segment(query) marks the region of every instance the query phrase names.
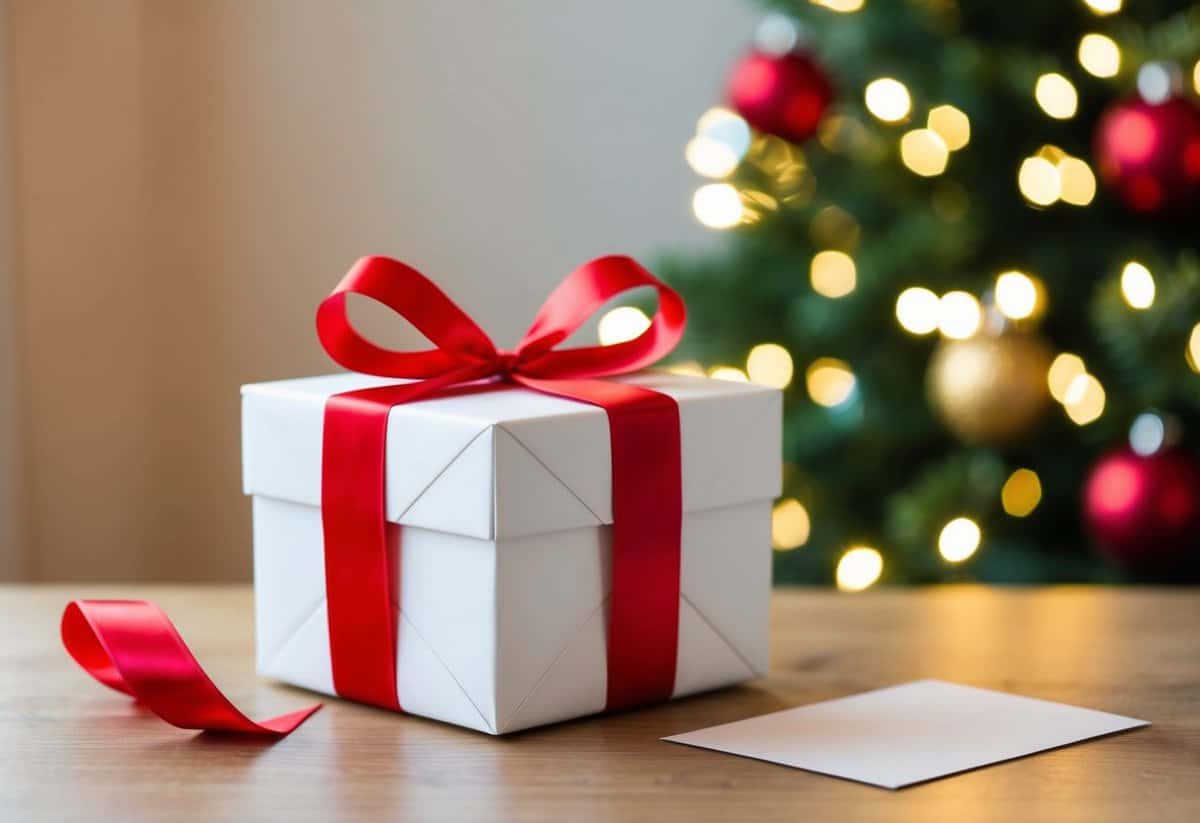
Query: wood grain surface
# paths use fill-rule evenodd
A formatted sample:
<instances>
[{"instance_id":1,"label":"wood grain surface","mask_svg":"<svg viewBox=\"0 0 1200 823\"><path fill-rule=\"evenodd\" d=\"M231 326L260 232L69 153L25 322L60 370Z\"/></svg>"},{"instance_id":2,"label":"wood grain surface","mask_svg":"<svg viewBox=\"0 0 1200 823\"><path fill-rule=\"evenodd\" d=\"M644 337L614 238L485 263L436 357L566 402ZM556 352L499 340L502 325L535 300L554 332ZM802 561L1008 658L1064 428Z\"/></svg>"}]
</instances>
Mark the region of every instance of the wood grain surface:
<instances>
[{"instance_id":1,"label":"wood grain surface","mask_svg":"<svg viewBox=\"0 0 1200 823\"><path fill-rule=\"evenodd\" d=\"M571 722L500 738L334 700L289 738L275 743L186 732L167 726L123 697L92 682L62 651L56 632L60 609L72 597L146 597L165 607L207 670L232 699L255 718L302 706L314 696L258 679L253 670L252 594L248 587L81 586L0 587L0 820L291 820L770 821L1157 821L1200 821L1200 591L1175 589L995 589L967 586L845 595L818 590L778 590L773 602L772 671L767 680L640 711ZM893 792L815 774L657 741L661 736L924 677L935 677L1150 719L1152 727L1060 749Z\"/></svg>"}]
</instances>

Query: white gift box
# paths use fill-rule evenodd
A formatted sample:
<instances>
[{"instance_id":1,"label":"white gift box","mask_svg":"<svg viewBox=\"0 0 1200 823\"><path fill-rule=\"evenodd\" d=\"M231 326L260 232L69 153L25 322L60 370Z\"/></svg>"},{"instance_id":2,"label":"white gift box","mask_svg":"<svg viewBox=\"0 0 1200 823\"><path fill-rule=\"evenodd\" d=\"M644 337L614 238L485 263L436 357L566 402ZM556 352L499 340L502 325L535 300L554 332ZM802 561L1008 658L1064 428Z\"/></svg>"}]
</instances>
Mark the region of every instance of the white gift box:
<instances>
[{"instance_id":1,"label":"white gift box","mask_svg":"<svg viewBox=\"0 0 1200 823\"><path fill-rule=\"evenodd\" d=\"M606 698L606 617L612 513L610 446L606 414L600 408L515 387L497 387L400 405L390 411L386 457L386 507L390 540L398 542L399 582L397 688L404 711L496 734L602 712ZM678 657L674 697L751 680L766 673L770 566L770 510L781 480L781 392L760 386L657 373L617 379L665 392L678 400L681 427L683 516ZM260 674L332 695L320 501L322 430L325 399L331 394L397 382L354 373L247 385L242 388L244 490L253 497L257 662Z\"/></svg>"}]
</instances>

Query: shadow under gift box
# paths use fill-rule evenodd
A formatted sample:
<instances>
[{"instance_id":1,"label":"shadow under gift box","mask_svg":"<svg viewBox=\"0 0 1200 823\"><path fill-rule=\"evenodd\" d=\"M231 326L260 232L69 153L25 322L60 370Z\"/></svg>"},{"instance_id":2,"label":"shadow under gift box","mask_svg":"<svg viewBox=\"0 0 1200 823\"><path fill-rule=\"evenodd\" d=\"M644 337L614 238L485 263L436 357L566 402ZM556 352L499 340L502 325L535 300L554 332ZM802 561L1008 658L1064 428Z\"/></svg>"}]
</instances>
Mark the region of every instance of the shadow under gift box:
<instances>
[{"instance_id":1,"label":"shadow under gift box","mask_svg":"<svg viewBox=\"0 0 1200 823\"><path fill-rule=\"evenodd\" d=\"M386 456L386 505L389 533L399 585L397 684L403 710L497 735L603 711L606 698L606 629L612 513L610 437L603 409L507 385L395 406L390 412ZM680 411L683 509L679 638L674 698L763 676L767 670L771 505L781 479L781 392L753 385L655 372L617 379L661 391L677 399ZM247 385L242 388L244 488L253 501L258 672L323 693L334 694L326 613L320 479L324 403L330 394L398 382L356 373Z\"/></svg>"}]
</instances>

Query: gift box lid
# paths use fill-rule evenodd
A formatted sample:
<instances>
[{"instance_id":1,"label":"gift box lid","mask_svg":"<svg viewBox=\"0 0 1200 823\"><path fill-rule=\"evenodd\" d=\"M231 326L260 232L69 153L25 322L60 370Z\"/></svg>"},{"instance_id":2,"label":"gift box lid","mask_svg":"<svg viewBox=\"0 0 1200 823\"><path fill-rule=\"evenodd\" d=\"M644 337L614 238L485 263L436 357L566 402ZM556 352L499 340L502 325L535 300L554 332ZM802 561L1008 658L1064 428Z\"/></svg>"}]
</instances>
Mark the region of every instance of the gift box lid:
<instances>
[{"instance_id":1,"label":"gift box lid","mask_svg":"<svg viewBox=\"0 0 1200 823\"><path fill-rule=\"evenodd\" d=\"M386 513L390 522L492 540L612 523L610 442L606 413L597 407L512 386L486 386L394 407L390 412L386 453ZM684 511L703 510L777 496L781 480L781 391L762 386L663 373L649 372L615 379L669 393L679 403L682 455L682 494ZM244 492L319 507L324 403L328 395L401 381L348 373L242 386Z\"/></svg>"}]
</instances>

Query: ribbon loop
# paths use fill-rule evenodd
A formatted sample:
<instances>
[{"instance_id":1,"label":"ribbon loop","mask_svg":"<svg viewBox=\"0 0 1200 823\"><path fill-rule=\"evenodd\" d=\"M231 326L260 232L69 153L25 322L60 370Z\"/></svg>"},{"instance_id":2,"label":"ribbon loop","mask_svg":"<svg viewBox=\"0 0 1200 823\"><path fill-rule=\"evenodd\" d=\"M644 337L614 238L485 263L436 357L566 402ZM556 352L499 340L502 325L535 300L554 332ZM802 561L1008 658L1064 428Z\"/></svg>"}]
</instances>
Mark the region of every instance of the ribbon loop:
<instances>
[{"instance_id":1,"label":"ribbon loop","mask_svg":"<svg viewBox=\"0 0 1200 823\"><path fill-rule=\"evenodd\" d=\"M320 305L317 316L317 332L322 345L332 358L345 368L364 373L388 377L427 378L439 376L462 366L492 361L496 353L495 346L483 330L430 280L414 269L398 261L382 257L366 257L358 260L334 290ZM400 352L376 346L358 333L349 322L346 310L347 294L357 294L374 299L404 317L439 348L414 352Z\"/></svg>"},{"instance_id":2,"label":"ribbon loop","mask_svg":"<svg viewBox=\"0 0 1200 823\"><path fill-rule=\"evenodd\" d=\"M596 259L576 269L551 292L516 350L524 362L519 372L531 377L566 379L600 377L636 371L653 364L672 351L681 338L686 324L686 311L682 298L633 259L625 256L609 256ZM609 300L619 294L640 287L653 287L657 292L658 306L648 328L635 339L615 344L561 349L554 349Z\"/></svg>"}]
</instances>

